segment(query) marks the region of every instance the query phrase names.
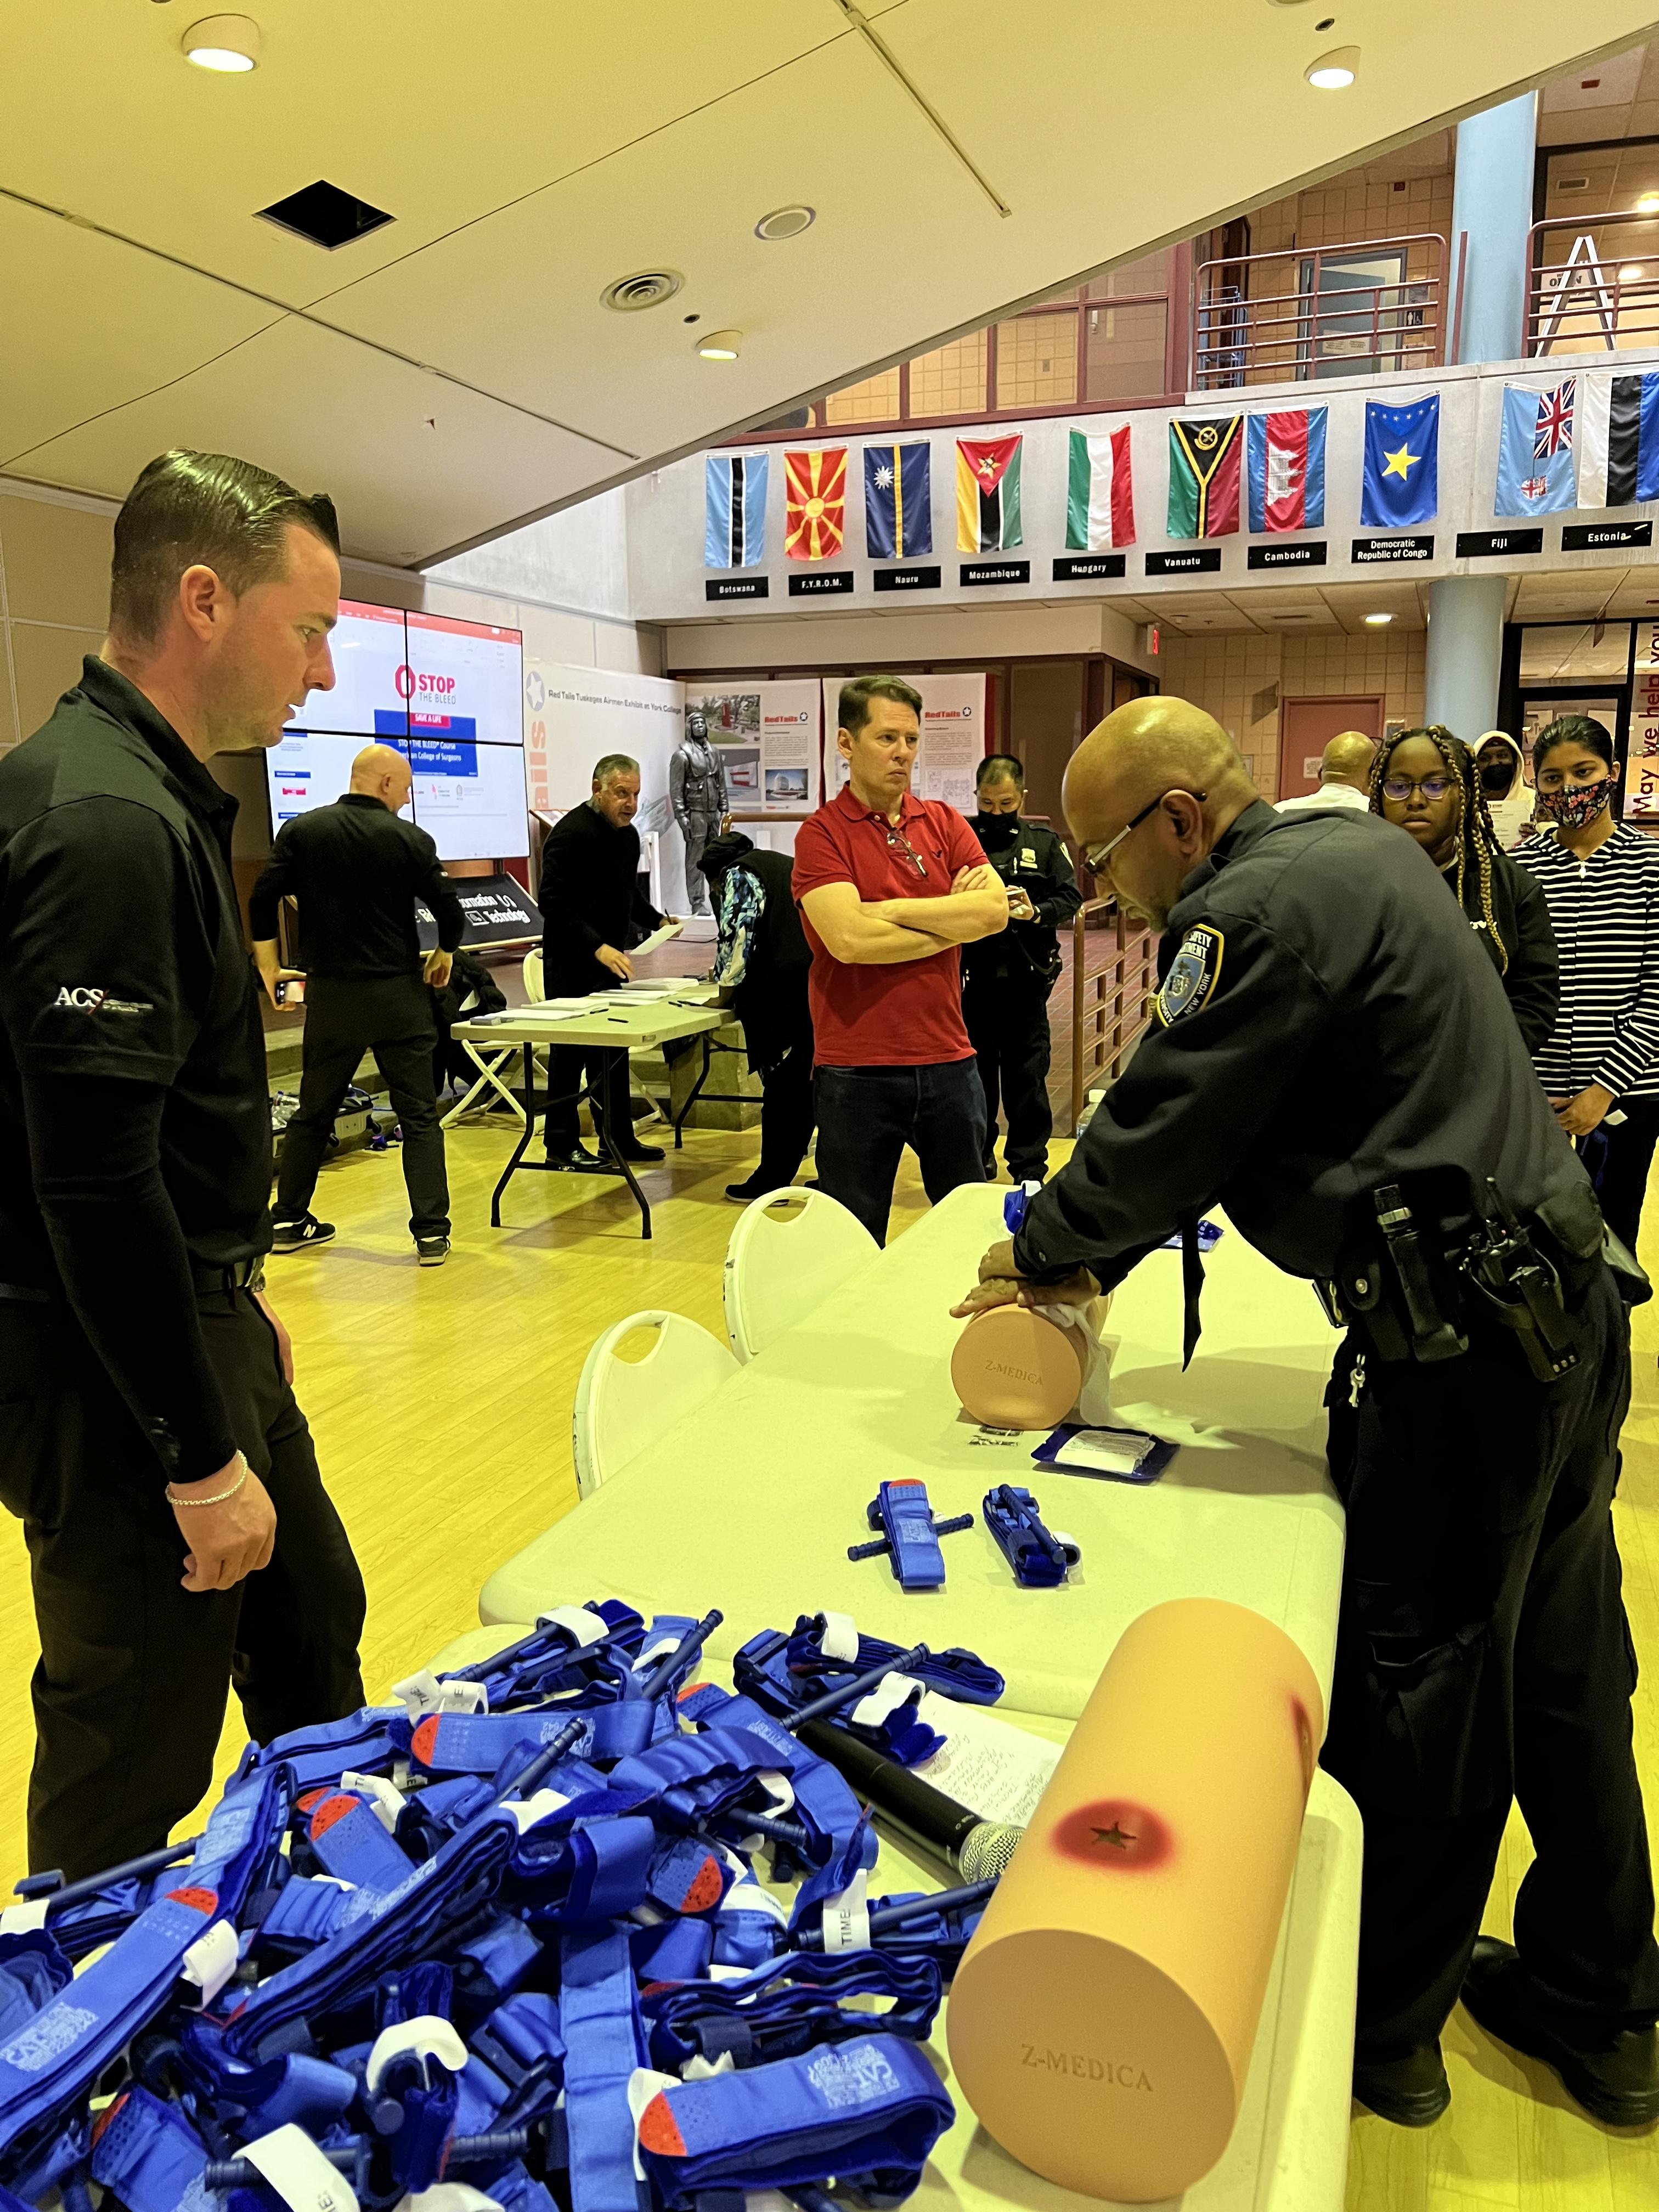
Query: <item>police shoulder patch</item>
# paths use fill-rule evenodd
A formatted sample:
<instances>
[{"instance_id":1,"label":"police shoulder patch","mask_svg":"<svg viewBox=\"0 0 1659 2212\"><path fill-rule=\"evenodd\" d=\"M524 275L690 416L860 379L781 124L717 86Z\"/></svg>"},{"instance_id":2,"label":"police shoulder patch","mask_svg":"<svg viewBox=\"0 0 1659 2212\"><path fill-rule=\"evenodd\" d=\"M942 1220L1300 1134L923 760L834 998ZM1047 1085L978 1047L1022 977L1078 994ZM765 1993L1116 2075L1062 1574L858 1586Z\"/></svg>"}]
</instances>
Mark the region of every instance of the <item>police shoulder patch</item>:
<instances>
[{"instance_id":1,"label":"police shoulder patch","mask_svg":"<svg viewBox=\"0 0 1659 2212\"><path fill-rule=\"evenodd\" d=\"M1157 1010L1164 1027L1201 1009L1213 994L1220 972L1224 945L1223 932L1211 925L1200 924L1187 930L1156 999Z\"/></svg>"}]
</instances>

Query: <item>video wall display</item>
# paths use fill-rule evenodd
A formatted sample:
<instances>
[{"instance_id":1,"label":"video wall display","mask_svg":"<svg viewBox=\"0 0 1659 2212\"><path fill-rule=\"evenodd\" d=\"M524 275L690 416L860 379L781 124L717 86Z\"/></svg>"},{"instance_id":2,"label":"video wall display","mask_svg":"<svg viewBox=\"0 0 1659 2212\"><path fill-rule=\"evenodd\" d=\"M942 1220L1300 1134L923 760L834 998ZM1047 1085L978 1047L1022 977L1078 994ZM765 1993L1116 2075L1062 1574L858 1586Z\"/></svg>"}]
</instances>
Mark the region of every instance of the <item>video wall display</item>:
<instances>
[{"instance_id":1,"label":"video wall display","mask_svg":"<svg viewBox=\"0 0 1659 2212\"><path fill-rule=\"evenodd\" d=\"M515 629L343 599L330 644L337 678L332 690L314 692L267 762L272 830L313 808L331 804L349 787L351 760L367 742L388 743L410 757L413 780L410 812L434 839L443 860L525 859L529 848L523 741L522 635Z\"/></svg>"}]
</instances>

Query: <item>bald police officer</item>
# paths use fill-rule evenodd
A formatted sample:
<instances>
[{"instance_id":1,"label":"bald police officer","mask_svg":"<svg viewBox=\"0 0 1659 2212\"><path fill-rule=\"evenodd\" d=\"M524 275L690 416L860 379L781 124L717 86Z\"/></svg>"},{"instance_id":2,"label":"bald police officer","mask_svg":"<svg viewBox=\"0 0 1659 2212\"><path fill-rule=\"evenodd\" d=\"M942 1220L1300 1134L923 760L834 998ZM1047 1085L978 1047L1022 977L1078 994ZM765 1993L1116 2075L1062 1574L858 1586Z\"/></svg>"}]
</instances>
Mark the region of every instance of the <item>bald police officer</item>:
<instances>
[{"instance_id":1,"label":"bald police officer","mask_svg":"<svg viewBox=\"0 0 1659 2212\"><path fill-rule=\"evenodd\" d=\"M1261 802L1225 732L1185 702L1152 697L1110 715L1075 754L1064 786L1069 824L1124 905L1164 933L1153 1021L1065 1169L1032 1200L1017 1238L993 1248L963 1307L1079 1294L1080 1269L1107 1288L1212 1204L1282 1268L1315 1279L1349 1331L1330 1395L1332 1471L1348 1511L1346 1577L1326 1766L1357 1798L1366 1825L1355 2094L1391 2120L1425 2125L1449 2102L1437 2037L1458 1995L1494 2035L1554 2065L1574 2097L1603 2120L1632 2124L1659 2118L1659 1947L1630 1711L1633 1676L1610 1512L1628 1384L1627 1333L1591 1188L1534 1079L1496 974L1415 844L1373 816L1316 811L1285 818ZM1538 1851L1516 1899L1514 1946L1477 1937L1511 1796L1517 1796Z\"/></svg>"}]
</instances>

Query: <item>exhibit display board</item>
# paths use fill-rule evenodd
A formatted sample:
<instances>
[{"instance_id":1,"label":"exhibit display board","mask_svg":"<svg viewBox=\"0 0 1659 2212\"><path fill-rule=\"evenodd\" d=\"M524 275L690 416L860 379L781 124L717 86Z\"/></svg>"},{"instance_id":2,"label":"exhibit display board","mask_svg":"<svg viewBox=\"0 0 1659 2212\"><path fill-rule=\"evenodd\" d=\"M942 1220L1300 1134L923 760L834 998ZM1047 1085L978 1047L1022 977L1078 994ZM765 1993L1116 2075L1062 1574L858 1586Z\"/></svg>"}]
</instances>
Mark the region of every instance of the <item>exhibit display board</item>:
<instances>
[{"instance_id":1,"label":"exhibit display board","mask_svg":"<svg viewBox=\"0 0 1659 2212\"><path fill-rule=\"evenodd\" d=\"M526 672L526 764L530 806L547 821L590 797L593 766L605 754L620 753L640 762L641 803L635 823L647 845L653 832L660 836L659 903L668 911L684 915L687 908L681 839L670 821L667 766L682 733L684 688L678 682L629 673L545 662L532 657Z\"/></svg>"},{"instance_id":2,"label":"exhibit display board","mask_svg":"<svg viewBox=\"0 0 1659 2212\"><path fill-rule=\"evenodd\" d=\"M975 770L987 750L987 675L983 671L920 675L895 671L922 696L921 736L911 788L919 798L943 800L967 815L975 811ZM825 772L837 792L848 781L847 764L836 746L842 678L822 679Z\"/></svg>"},{"instance_id":3,"label":"exhibit display board","mask_svg":"<svg viewBox=\"0 0 1659 2212\"><path fill-rule=\"evenodd\" d=\"M1659 823L1659 623L1646 621L1637 623L1628 746L1628 758L1623 808L1624 819L1640 823Z\"/></svg>"},{"instance_id":4,"label":"exhibit display board","mask_svg":"<svg viewBox=\"0 0 1659 2212\"><path fill-rule=\"evenodd\" d=\"M712 743L721 749L732 812L799 814L812 811L819 803L821 754L819 684L811 678L790 681L739 683L705 687L696 683L684 685L684 711L702 713Z\"/></svg>"}]
</instances>

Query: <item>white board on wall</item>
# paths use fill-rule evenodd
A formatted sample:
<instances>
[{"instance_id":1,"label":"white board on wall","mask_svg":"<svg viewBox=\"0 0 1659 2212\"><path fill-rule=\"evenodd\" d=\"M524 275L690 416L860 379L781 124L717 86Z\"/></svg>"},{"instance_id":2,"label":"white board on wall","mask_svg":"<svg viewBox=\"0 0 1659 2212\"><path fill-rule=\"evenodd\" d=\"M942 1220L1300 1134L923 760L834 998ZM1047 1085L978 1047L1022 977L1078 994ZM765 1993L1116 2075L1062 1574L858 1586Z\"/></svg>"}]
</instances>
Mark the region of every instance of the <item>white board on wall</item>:
<instances>
[{"instance_id":1,"label":"white board on wall","mask_svg":"<svg viewBox=\"0 0 1659 2212\"><path fill-rule=\"evenodd\" d=\"M527 656L526 669L526 764L530 806L537 813L561 812L588 799L595 763L608 753L623 753L640 762L641 784L639 825L662 833L662 896L665 910L684 915L689 905L684 882L683 846L668 810L668 765L683 731L684 686L677 681L599 669L549 663Z\"/></svg>"}]
</instances>

